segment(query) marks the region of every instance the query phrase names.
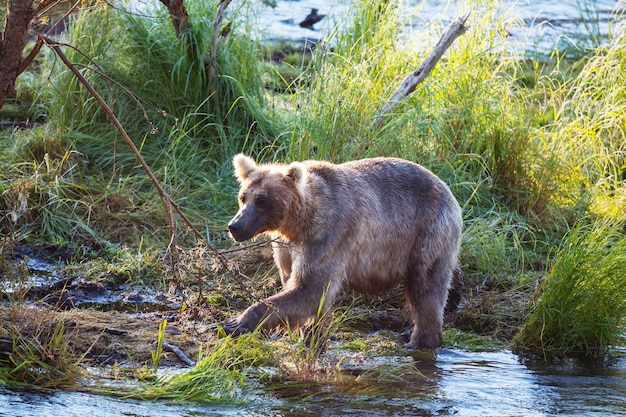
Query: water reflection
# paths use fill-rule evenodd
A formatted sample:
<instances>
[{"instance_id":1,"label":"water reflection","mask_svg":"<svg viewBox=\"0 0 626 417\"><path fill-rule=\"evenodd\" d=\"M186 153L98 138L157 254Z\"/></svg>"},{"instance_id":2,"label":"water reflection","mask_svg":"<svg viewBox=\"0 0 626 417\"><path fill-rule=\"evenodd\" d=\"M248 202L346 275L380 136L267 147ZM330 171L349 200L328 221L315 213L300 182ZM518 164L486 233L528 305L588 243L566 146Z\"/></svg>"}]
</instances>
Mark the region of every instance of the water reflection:
<instances>
[{"instance_id":1,"label":"water reflection","mask_svg":"<svg viewBox=\"0 0 626 417\"><path fill-rule=\"evenodd\" d=\"M455 410L455 415L462 416L492 415L496 413L503 416L526 416L545 415L537 410L535 405L539 399L535 376L509 352L472 353L448 351L445 355L441 355L440 362L444 374L440 388L443 397L452 403Z\"/></svg>"},{"instance_id":2,"label":"water reflection","mask_svg":"<svg viewBox=\"0 0 626 417\"><path fill-rule=\"evenodd\" d=\"M610 364L582 364L570 361L547 365L542 362L533 362L526 364L536 377L536 386L541 387L541 391L549 393L542 401L542 407L548 413L561 416L575 416L586 415L609 416L626 415L626 358L621 358Z\"/></svg>"},{"instance_id":3,"label":"water reflection","mask_svg":"<svg viewBox=\"0 0 626 417\"><path fill-rule=\"evenodd\" d=\"M422 375L391 383L386 382L367 389L336 387L334 393L327 387L308 387L301 391L297 389L278 391L290 407L285 411L285 404L272 410L278 415L287 417L357 415L380 416L438 416L443 415L466 416L609 416L626 415L626 362L622 361L600 368L590 368L571 363L564 365L548 365L544 363L536 363L531 366L522 363L517 356L509 352L467 352L455 350L440 350L436 357L421 354L413 355L413 362Z\"/></svg>"}]
</instances>

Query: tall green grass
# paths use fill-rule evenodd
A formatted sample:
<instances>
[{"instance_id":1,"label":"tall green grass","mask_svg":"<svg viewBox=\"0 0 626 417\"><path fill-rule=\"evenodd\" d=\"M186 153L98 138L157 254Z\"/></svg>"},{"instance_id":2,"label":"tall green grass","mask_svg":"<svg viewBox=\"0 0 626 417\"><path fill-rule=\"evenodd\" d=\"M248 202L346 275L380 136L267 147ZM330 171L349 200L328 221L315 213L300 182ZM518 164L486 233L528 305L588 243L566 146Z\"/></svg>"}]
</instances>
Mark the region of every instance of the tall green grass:
<instances>
[{"instance_id":1,"label":"tall green grass","mask_svg":"<svg viewBox=\"0 0 626 417\"><path fill-rule=\"evenodd\" d=\"M395 53L395 41L402 21L393 2L381 1L356 1L353 9L354 19L344 29L333 34L316 48L312 62L312 76L309 89L300 89L300 94L294 95L294 105L299 110L292 113L293 131L288 151L288 159L323 159L339 162L378 153L390 153L389 149L380 149L375 133L371 132L371 123L380 102L377 98L389 77L402 74L406 57L399 62L394 61L400 55Z\"/></svg>"},{"instance_id":2,"label":"tall green grass","mask_svg":"<svg viewBox=\"0 0 626 417\"><path fill-rule=\"evenodd\" d=\"M130 135L143 146L146 159L153 162L163 155L157 151L170 143L169 132L181 121L186 119L185 128L188 139L202 143L205 152L221 161L225 155L241 150L249 135L263 137L271 143L275 134L276 125L271 113L265 109L266 102L260 74L260 46L240 31L245 22L235 9L229 10L233 28L230 35L218 45L216 80L208 80L208 57L212 30L213 8L194 1L186 3L190 14L190 28L178 39L174 34L169 18L161 6L145 12L156 16L150 17L130 14L104 7L84 13L71 25L68 41L79 51L67 50L67 56L81 68L86 67L84 71L89 81L100 90L102 95L110 100L111 106ZM81 142L86 153L98 156L110 155L115 136L104 113L70 72L60 67L53 75L49 105L57 116L56 120L64 127L91 135L90 140ZM112 164L111 159L98 159L99 164ZM124 158L121 149L118 158ZM118 163L128 162L120 159Z\"/></svg>"},{"instance_id":3,"label":"tall green grass","mask_svg":"<svg viewBox=\"0 0 626 417\"><path fill-rule=\"evenodd\" d=\"M209 190L194 200L198 202L211 196L209 182L220 181L223 166L228 166L231 155L246 149L261 150L266 147L272 147L278 135L278 124L266 97L261 76L261 46L244 33L246 22L242 11L234 7L228 10L232 28L229 36L218 43L215 80L208 80L208 61L214 10L203 2L185 2L190 14L190 29L177 39L163 6L148 10L143 14L155 16L133 15L105 7L82 13L70 27L67 41L77 49L66 48L65 52L107 101L149 164L173 190L182 190L176 198L188 197L187 191ZM44 68L52 73L45 98L53 118L51 122L63 129L75 149L107 175L124 175L141 173L137 162L113 128L105 113L69 71L60 66L51 55Z\"/></svg>"},{"instance_id":4,"label":"tall green grass","mask_svg":"<svg viewBox=\"0 0 626 417\"><path fill-rule=\"evenodd\" d=\"M8 160L0 163L0 231L14 242L43 242L51 244L91 248L108 248L111 242L138 243L143 237L138 234L145 230L165 227L166 221L158 199L145 198L145 192L150 190L147 178L128 175L114 179L105 176L100 172L89 169L84 156L74 150L66 134L48 126L14 134L10 137L11 143L4 155ZM135 208L141 204L141 213Z\"/></svg>"},{"instance_id":5,"label":"tall green grass","mask_svg":"<svg viewBox=\"0 0 626 417\"><path fill-rule=\"evenodd\" d=\"M626 32L623 24L618 26L608 47L601 49L587 61L577 78L563 84L562 88L554 97L559 113L552 130L554 151L563 156L561 162L573 180L568 185L568 191L574 195L585 192L597 186L601 190L618 190L623 187L626 176L626 131L624 127L626 120L626 56L624 52L626 45Z\"/></svg>"},{"instance_id":6,"label":"tall green grass","mask_svg":"<svg viewBox=\"0 0 626 417\"><path fill-rule=\"evenodd\" d=\"M609 349L624 342L624 332L626 325L626 236L623 231L624 220L623 215L621 221L602 219L589 226L581 221L567 234L550 267L547 276L543 281L525 326L515 339L515 345L522 350L542 353L549 356L578 356L602 359Z\"/></svg>"}]
</instances>

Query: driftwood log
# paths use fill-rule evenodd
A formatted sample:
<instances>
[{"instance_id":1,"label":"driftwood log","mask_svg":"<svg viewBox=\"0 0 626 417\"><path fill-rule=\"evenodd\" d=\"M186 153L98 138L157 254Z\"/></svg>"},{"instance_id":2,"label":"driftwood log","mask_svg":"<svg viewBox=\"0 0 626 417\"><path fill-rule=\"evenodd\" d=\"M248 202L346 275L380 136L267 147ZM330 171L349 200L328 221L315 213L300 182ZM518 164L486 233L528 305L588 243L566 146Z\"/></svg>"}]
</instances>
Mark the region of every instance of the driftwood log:
<instances>
[{"instance_id":1,"label":"driftwood log","mask_svg":"<svg viewBox=\"0 0 626 417\"><path fill-rule=\"evenodd\" d=\"M419 83L420 83L426 78L445 52L456 39L466 31L468 27L464 25L470 14L467 14L454 20L448 27L436 45L434 49L421 66L409 74L404 80L401 85L391 96L387 101L380 112L374 119L374 128L378 129L383 126L385 117L388 113L398 105L401 100L413 92Z\"/></svg>"}]
</instances>

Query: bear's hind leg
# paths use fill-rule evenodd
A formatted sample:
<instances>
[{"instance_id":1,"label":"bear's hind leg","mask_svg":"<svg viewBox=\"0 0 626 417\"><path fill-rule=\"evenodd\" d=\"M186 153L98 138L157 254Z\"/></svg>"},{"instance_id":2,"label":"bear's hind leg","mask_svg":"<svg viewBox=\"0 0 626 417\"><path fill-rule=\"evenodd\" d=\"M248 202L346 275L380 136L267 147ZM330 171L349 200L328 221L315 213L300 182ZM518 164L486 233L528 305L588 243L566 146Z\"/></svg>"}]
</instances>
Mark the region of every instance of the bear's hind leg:
<instances>
[{"instance_id":1,"label":"bear's hind leg","mask_svg":"<svg viewBox=\"0 0 626 417\"><path fill-rule=\"evenodd\" d=\"M433 349L441 345L443 322L443 316L453 269L448 261L440 259L430 268L423 265L417 266L407 278L405 285L405 297L414 322L414 326L409 341L404 347L415 349Z\"/></svg>"}]
</instances>

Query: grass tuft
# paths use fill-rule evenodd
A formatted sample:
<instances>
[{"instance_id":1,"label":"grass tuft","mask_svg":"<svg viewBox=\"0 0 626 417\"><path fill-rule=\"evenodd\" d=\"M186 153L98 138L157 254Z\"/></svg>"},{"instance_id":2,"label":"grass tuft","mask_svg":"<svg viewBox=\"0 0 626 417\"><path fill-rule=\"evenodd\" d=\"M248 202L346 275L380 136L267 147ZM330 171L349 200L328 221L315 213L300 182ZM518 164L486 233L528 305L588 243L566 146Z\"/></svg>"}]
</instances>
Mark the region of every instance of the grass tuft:
<instances>
[{"instance_id":1,"label":"grass tuft","mask_svg":"<svg viewBox=\"0 0 626 417\"><path fill-rule=\"evenodd\" d=\"M579 222L566 236L550 267L548 274L540 287L532 310L523 329L515 340L515 346L521 350L529 350L549 356L578 356L602 359L610 348L623 343L626 313L626 236L623 231L624 223L623 217L619 222L602 219L589 226Z\"/></svg>"},{"instance_id":2,"label":"grass tuft","mask_svg":"<svg viewBox=\"0 0 626 417\"><path fill-rule=\"evenodd\" d=\"M262 343L256 334L249 334L238 338L224 337L207 349L200 351L198 361L193 369L181 371L169 371L155 381L136 390L131 391L127 396L145 399L157 399L161 400L201 402L227 404L233 404L245 401L245 394L244 389L247 385L247 370L251 367L256 367L267 364L270 353L267 345Z\"/></svg>"},{"instance_id":3,"label":"grass tuft","mask_svg":"<svg viewBox=\"0 0 626 417\"><path fill-rule=\"evenodd\" d=\"M12 354L0 357L0 383L5 384L51 389L71 388L77 386L79 380L84 374L83 367L84 355L77 355L72 346L72 336L68 332L63 319L51 321L48 316L47 312L17 302L7 311L11 317L0 317L0 333L2 333L3 350L12 344Z\"/></svg>"}]
</instances>

